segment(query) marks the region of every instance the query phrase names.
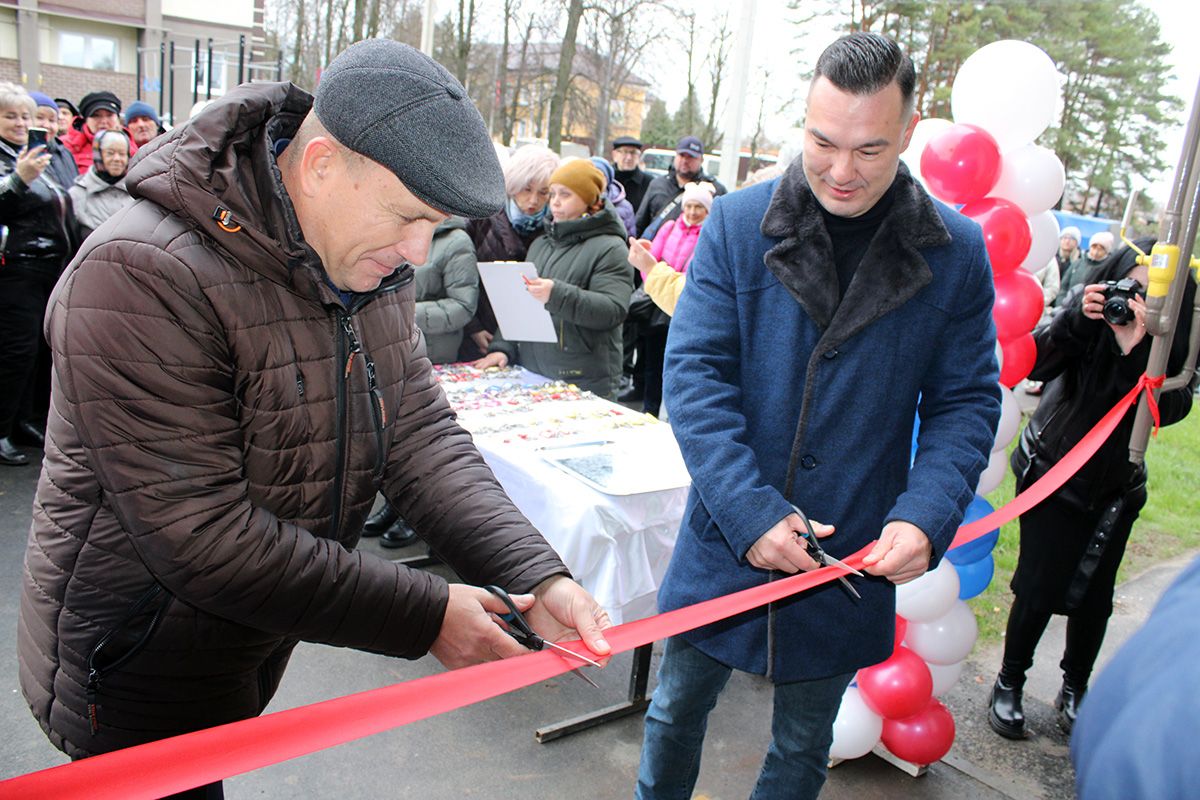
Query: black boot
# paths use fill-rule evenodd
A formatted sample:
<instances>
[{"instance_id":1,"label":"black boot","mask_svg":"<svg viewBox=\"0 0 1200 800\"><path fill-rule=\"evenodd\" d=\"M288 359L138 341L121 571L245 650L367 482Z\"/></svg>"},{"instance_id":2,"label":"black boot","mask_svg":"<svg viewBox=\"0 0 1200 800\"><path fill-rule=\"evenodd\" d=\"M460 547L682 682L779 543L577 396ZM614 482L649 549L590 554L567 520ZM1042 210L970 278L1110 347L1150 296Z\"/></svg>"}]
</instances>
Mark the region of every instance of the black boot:
<instances>
[{"instance_id":1,"label":"black boot","mask_svg":"<svg viewBox=\"0 0 1200 800\"><path fill-rule=\"evenodd\" d=\"M403 518L397 517L393 523L380 537L380 545L385 548L392 549L401 548L409 545L416 541L417 535Z\"/></svg>"},{"instance_id":2,"label":"black boot","mask_svg":"<svg viewBox=\"0 0 1200 800\"><path fill-rule=\"evenodd\" d=\"M0 439L0 464L10 466L28 465L29 461L29 457L19 450L9 437L4 437Z\"/></svg>"},{"instance_id":3,"label":"black boot","mask_svg":"<svg viewBox=\"0 0 1200 800\"><path fill-rule=\"evenodd\" d=\"M380 509L369 517L366 521L361 536L365 538L378 537L388 530L399 517L399 513L389 503L385 503Z\"/></svg>"},{"instance_id":4,"label":"black boot","mask_svg":"<svg viewBox=\"0 0 1200 800\"><path fill-rule=\"evenodd\" d=\"M1009 686L1002 677L998 677L989 696L989 712L988 719L990 727L997 733L1005 738L1017 740L1026 738L1025 719L1022 706L1023 686Z\"/></svg>"},{"instance_id":5,"label":"black boot","mask_svg":"<svg viewBox=\"0 0 1200 800\"><path fill-rule=\"evenodd\" d=\"M44 448L45 444L45 432L42 427L32 422L26 421L16 423L11 438L16 444L40 448Z\"/></svg>"},{"instance_id":6,"label":"black boot","mask_svg":"<svg viewBox=\"0 0 1200 800\"><path fill-rule=\"evenodd\" d=\"M1078 708L1087 689L1086 685L1079 688L1073 686L1065 680L1053 704L1058 713L1058 719L1060 726L1068 735L1072 732L1073 726L1077 716Z\"/></svg>"}]
</instances>

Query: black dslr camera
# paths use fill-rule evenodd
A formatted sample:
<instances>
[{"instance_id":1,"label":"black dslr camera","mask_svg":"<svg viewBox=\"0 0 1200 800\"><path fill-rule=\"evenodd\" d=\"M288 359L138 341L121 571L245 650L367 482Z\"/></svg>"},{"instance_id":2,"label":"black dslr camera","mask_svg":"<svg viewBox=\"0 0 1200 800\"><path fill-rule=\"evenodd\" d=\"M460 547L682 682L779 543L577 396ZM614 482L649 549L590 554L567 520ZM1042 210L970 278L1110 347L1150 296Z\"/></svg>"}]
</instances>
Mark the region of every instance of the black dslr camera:
<instances>
[{"instance_id":1,"label":"black dslr camera","mask_svg":"<svg viewBox=\"0 0 1200 800\"><path fill-rule=\"evenodd\" d=\"M1105 300L1103 306L1103 316L1106 321L1114 325L1125 325L1134 319L1134 312L1129 306L1128 301L1135 296L1145 298L1145 290L1137 280L1130 278L1126 278L1118 281L1107 281L1103 283Z\"/></svg>"}]
</instances>

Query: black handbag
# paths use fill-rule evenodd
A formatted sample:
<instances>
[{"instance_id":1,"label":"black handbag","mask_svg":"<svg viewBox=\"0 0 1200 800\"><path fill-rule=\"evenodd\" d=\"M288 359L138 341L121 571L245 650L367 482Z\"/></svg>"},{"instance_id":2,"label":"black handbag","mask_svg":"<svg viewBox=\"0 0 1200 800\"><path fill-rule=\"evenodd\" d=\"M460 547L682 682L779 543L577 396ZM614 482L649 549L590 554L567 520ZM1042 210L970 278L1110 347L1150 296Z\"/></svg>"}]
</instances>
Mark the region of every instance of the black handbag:
<instances>
[{"instance_id":1,"label":"black handbag","mask_svg":"<svg viewBox=\"0 0 1200 800\"><path fill-rule=\"evenodd\" d=\"M646 329L655 329L666 328L670 322L670 316L659 307L645 291L643 286L638 286L632 294L628 312L628 318Z\"/></svg>"}]
</instances>

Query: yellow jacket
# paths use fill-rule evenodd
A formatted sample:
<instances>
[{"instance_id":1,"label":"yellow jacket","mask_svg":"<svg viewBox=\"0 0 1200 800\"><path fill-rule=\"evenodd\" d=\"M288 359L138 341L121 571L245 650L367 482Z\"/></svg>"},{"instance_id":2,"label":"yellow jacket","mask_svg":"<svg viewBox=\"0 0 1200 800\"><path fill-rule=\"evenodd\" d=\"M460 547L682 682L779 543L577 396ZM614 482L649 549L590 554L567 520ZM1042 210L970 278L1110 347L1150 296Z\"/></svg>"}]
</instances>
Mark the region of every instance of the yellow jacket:
<instances>
[{"instance_id":1,"label":"yellow jacket","mask_svg":"<svg viewBox=\"0 0 1200 800\"><path fill-rule=\"evenodd\" d=\"M685 284L685 274L678 272L665 262L659 261L645 277L644 282L644 289L653 301L665 312L669 315L673 315L675 307Z\"/></svg>"}]
</instances>

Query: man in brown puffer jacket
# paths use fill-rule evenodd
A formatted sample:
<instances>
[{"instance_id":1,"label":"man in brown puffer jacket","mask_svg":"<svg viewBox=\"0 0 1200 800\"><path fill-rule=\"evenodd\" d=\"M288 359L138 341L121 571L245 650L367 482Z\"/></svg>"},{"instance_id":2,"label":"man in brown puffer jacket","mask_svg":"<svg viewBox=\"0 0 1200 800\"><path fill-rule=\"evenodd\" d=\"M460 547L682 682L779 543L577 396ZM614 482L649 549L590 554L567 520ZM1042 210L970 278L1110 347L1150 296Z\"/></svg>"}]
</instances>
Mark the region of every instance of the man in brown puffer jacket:
<instances>
[{"instance_id":1,"label":"man in brown puffer jacket","mask_svg":"<svg viewBox=\"0 0 1200 800\"><path fill-rule=\"evenodd\" d=\"M145 148L128 174L129 191L137 200L98 229L65 272L52 297L45 329L55 354L53 402L27 554L19 623L20 683L34 714L56 747L77 758L257 715L265 708L299 639L412 658L431 652L449 667L525 653L487 614L506 611L480 584L506 586L547 639L580 635L600 655L608 616L570 577L555 552L510 502L447 405L415 326L412 262L424 262L435 226L449 215L487 216L505 202L501 173L481 118L456 80L433 61L393 41L375 40L352 46L327 69L315 99L290 84L246 84ZM353 550L379 490L465 581L460 585Z\"/></svg>"}]
</instances>

